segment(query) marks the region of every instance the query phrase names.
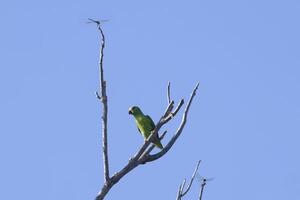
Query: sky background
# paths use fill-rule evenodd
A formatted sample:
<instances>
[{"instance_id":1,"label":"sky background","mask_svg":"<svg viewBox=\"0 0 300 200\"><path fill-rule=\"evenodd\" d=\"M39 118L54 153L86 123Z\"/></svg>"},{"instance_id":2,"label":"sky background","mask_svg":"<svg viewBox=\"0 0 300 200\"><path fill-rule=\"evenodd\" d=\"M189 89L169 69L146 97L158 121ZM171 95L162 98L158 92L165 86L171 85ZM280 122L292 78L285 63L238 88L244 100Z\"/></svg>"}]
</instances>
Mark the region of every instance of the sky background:
<instances>
[{"instance_id":1,"label":"sky background","mask_svg":"<svg viewBox=\"0 0 300 200\"><path fill-rule=\"evenodd\" d=\"M0 154L1 160L0 171L1 199L12 200L18 199L39 200L73 200L94 199L102 184L102 164L100 132L100 120L101 106L93 94L98 88L98 63L99 35L94 24L86 24L88 17L98 19L110 19L103 27L107 40L104 60L105 74L109 104L109 159L112 174L122 168L142 144L143 140L137 131L132 117L128 115L128 106L138 105L157 122L166 107L166 84L171 80L171 96L177 102L182 97L187 99L196 83L200 82L198 93L193 102L184 132L167 155L155 162L139 167L123 178L110 192L106 199L174 199L180 182L191 175L198 159L203 160L198 171L203 176L216 178L206 186L203 200L251 200L255 199L296 200L300 199L300 105L300 30L299 26L300 12L300 2L296 0L247 0L208 1L190 0L140 1L136 0L84 1L39 1L35 0L21 1L10 0L0 2L0 56L0 113L1 127ZM181 112L166 128L169 134L161 143L166 144L176 128L180 119ZM196 199L199 186L197 181L185 199Z\"/></svg>"}]
</instances>

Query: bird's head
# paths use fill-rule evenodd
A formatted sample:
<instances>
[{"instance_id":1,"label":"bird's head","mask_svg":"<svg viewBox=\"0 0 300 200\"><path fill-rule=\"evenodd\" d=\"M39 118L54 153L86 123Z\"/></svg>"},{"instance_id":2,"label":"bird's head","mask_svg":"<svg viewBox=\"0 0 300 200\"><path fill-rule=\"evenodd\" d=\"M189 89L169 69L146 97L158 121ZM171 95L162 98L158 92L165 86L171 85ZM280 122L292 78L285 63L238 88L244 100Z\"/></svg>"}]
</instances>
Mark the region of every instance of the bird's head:
<instances>
[{"instance_id":1,"label":"bird's head","mask_svg":"<svg viewBox=\"0 0 300 200\"><path fill-rule=\"evenodd\" d=\"M134 116L138 114L141 114L142 112L139 107L135 106L133 106L129 108L128 113L134 115Z\"/></svg>"}]
</instances>

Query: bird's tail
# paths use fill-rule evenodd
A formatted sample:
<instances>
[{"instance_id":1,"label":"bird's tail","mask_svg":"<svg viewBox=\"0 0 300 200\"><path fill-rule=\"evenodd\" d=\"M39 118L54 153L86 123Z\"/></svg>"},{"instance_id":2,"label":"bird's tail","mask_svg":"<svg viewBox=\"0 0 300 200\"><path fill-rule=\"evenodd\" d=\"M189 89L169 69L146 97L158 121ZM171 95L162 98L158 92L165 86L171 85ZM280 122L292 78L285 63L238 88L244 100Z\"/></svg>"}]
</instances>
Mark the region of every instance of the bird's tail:
<instances>
[{"instance_id":1,"label":"bird's tail","mask_svg":"<svg viewBox=\"0 0 300 200\"><path fill-rule=\"evenodd\" d=\"M155 146L159 148L159 149L163 149L163 146L159 140L154 142Z\"/></svg>"}]
</instances>

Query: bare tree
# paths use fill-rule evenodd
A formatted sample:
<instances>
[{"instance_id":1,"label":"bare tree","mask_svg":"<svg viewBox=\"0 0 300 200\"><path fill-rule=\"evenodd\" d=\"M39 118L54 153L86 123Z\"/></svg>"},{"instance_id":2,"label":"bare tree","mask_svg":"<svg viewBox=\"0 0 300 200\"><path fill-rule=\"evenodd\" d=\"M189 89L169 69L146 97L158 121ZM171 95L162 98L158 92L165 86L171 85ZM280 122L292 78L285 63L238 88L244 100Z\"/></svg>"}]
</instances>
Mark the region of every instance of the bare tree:
<instances>
[{"instance_id":1,"label":"bare tree","mask_svg":"<svg viewBox=\"0 0 300 200\"><path fill-rule=\"evenodd\" d=\"M103 51L105 47L105 37L101 25L100 21L89 19L92 22L96 24L98 29L100 33L101 40L100 44L99 67L100 91L100 95L97 91L96 94L97 98L101 101L102 105L102 115L101 119L102 123L102 151L104 171L104 183L101 189L97 195L95 200L102 200L114 185L123 177L128 173L139 165L154 161L160 158L166 154L171 148L181 134L186 123L188 114L190 107L199 85L199 83L197 83L193 90L185 108L182 115L182 119L177 130L164 148L159 151L158 153L152 154L151 153L155 146L150 143L154 141L155 134L156 136L161 128L173 118L178 112L182 107L184 103L183 99L180 100L176 107L174 107L174 102L171 98L170 89L170 83L168 83L167 92L167 96L168 104L160 119L157 123L154 129L144 143L139 149L133 157L129 159L128 163L120 170L111 176L109 172L108 148L107 137L107 121L108 105L108 101L106 93L106 82L104 78L103 63ZM160 138L162 140L167 131L164 131Z\"/></svg>"},{"instance_id":2,"label":"bare tree","mask_svg":"<svg viewBox=\"0 0 300 200\"><path fill-rule=\"evenodd\" d=\"M198 200L202 200L202 197L205 185L208 183L206 182L212 180L215 178L210 178L208 179L203 177L199 177L196 175L200 175L197 173L201 160L199 160L191 177L190 181L188 185L185 190L186 179L183 180L182 184L179 186L176 198L176 200L182 200L182 199L189 191L193 183L195 178L199 178L201 182L199 190L198 199Z\"/></svg>"}]
</instances>

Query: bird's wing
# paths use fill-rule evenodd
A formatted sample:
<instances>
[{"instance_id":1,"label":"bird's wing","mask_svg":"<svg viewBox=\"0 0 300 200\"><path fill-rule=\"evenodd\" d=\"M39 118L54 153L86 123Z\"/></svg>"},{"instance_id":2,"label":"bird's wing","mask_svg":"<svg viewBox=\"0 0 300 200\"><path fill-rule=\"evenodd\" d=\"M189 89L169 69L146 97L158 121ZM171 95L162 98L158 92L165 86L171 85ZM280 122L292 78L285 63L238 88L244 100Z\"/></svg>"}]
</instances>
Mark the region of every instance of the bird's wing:
<instances>
[{"instance_id":1,"label":"bird's wing","mask_svg":"<svg viewBox=\"0 0 300 200\"><path fill-rule=\"evenodd\" d=\"M151 127L152 131L155 127L155 124L149 115L144 116L149 120Z\"/></svg>"},{"instance_id":2,"label":"bird's wing","mask_svg":"<svg viewBox=\"0 0 300 200\"><path fill-rule=\"evenodd\" d=\"M161 143L157 132L154 137L154 141L153 142L158 148L163 149L163 145ZM155 124L151 118L150 116L146 115L145 117L147 118L149 122L151 127L151 131L153 131L155 128Z\"/></svg>"}]
</instances>

